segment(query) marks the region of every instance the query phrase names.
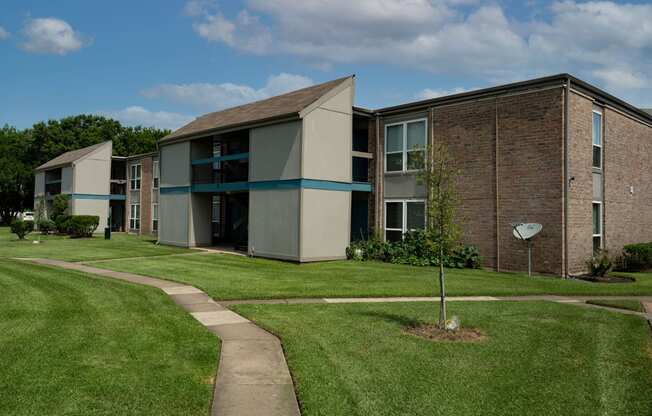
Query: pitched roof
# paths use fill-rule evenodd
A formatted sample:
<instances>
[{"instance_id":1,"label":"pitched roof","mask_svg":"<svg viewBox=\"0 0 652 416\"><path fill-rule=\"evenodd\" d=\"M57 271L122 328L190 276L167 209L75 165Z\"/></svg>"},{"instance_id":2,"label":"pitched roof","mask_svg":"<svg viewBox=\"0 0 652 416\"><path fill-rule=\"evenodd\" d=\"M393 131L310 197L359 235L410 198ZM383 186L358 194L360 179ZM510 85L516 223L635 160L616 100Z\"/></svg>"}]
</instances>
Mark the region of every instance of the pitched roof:
<instances>
[{"instance_id":1,"label":"pitched roof","mask_svg":"<svg viewBox=\"0 0 652 416\"><path fill-rule=\"evenodd\" d=\"M64 153L45 163L39 166L34 170L38 170L36 171L59 167L70 164L88 155L97 149L110 142L109 140L105 142L99 143L94 145Z\"/></svg>"},{"instance_id":2,"label":"pitched roof","mask_svg":"<svg viewBox=\"0 0 652 416\"><path fill-rule=\"evenodd\" d=\"M316 101L322 96L351 77L344 77L338 79L262 100L217 112L210 113L199 117L193 121L161 139L161 142L208 132L215 130L258 122L268 121L273 119L295 115Z\"/></svg>"}]
</instances>

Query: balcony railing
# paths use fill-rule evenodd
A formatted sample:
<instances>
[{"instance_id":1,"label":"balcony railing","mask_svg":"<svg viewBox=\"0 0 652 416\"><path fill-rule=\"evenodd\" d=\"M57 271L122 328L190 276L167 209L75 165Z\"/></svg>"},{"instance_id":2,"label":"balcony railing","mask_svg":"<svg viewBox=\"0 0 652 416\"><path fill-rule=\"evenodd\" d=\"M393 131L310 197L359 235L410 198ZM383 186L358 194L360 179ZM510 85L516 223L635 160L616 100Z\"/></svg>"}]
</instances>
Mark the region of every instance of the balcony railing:
<instances>
[{"instance_id":1,"label":"balcony railing","mask_svg":"<svg viewBox=\"0 0 652 416\"><path fill-rule=\"evenodd\" d=\"M248 178L248 153L234 154L192 161L192 184L218 184L238 182L247 182Z\"/></svg>"}]
</instances>

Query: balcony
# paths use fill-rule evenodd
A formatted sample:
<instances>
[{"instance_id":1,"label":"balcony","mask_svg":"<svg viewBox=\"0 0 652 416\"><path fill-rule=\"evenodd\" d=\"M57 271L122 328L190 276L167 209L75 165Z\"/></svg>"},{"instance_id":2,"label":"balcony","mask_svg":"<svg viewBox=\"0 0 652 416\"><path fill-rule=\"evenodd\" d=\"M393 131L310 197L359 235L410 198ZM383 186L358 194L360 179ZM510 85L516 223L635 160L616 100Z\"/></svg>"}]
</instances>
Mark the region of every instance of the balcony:
<instances>
[{"instance_id":1,"label":"balcony","mask_svg":"<svg viewBox=\"0 0 652 416\"><path fill-rule=\"evenodd\" d=\"M198 191L211 191L216 192L230 190L244 190L248 181L249 153L237 153L192 161L192 180L193 190Z\"/></svg>"},{"instance_id":2,"label":"balcony","mask_svg":"<svg viewBox=\"0 0 652 416\"><path fill-rule=\"evenodd\" d=\"M57 195L61 193L61 180L57 181L50 182L45 184L45 191L46 197L51 197Z\"/></svg>"}]
</instances>

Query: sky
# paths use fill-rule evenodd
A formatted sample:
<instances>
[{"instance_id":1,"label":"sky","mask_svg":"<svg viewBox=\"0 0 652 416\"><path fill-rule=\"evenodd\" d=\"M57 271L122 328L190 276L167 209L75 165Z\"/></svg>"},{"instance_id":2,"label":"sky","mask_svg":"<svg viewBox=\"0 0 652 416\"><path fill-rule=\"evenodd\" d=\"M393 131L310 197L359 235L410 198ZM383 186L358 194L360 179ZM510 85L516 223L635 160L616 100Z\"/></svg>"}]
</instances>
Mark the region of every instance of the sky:
<instances>
[{"instance_id":1,"label":"sky","mask_svg":"<svg viewBox=\"0 0 652 416\"><path fill-rule=\"evenodd\" d=\"M126 124L174 129L207 112L216 111L351 74L356 74L356 106L376 108L565 72L572 74L640 107L652 107L652 2L505 0L169 0L107 1L69 0L54 1L2 0L0 11L0 123L27 129L35 122L83 113L110 116Z\"/></svg>"}]
</instances>

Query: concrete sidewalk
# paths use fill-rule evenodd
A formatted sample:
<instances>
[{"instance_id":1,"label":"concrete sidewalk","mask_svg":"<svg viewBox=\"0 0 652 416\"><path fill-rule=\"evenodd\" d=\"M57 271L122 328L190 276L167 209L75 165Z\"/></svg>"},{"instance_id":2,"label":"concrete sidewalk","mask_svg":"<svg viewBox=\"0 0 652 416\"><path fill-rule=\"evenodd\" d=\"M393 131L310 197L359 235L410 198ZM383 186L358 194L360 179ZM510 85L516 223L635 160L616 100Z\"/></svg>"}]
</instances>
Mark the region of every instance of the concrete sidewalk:
<instances>
[{"instance_id":1,"label":"concrete sidewalk","mask_svg":"<svg viewBox=\"0 0 652 416\"><path fill-rule=\"evenodd\" d=\"M161 289L198 321L221 339L221 353L211 412L212 416L299 416L300 412L289 370L278 338L260 328L245 318L229 310L195 287L174 282L127 273L111 271L80 264L48 259L19 259L44 265L53 266L154 287Z\"/></svg>"}]
</instances>

